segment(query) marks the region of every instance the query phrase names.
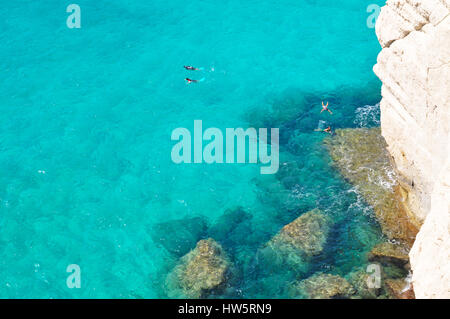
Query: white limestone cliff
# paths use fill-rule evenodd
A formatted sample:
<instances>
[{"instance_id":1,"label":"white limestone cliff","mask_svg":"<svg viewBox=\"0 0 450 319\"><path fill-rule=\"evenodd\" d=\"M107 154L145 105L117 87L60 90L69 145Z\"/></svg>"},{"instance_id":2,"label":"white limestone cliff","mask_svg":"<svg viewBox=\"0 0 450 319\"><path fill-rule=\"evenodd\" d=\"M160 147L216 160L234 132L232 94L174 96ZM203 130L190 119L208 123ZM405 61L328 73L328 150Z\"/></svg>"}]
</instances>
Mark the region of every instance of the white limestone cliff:
<instances>
[{"instance_id":1,"label":"white limestone cliff","mask_svg":"<svg viewBox=\"0 0 450 319\"><path fill-rule=\"evenodd\" d=\"M389 0L382 9L376 25L376 31L382 50L373 70L382 81L381 129L394 163L401 177L401 185L408 191L407 204L411 211L411 217L418 226L422 225L410 254L411 267L413 272L413 286L417 298L450 298L450 59L450 0Z\"/></svg>"}]
</instances>

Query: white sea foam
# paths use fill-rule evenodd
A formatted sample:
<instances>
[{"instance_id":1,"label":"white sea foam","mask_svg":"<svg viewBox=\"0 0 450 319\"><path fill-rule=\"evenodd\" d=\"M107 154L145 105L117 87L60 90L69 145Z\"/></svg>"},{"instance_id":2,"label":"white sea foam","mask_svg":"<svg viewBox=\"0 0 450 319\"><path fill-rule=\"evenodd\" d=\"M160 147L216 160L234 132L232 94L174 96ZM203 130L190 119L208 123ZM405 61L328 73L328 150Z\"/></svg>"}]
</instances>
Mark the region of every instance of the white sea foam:
<instances>
[{"instance_id":1,"label":"white sea foam","mask_svg":"<svg viewBox=\"0 0 450 319\"><path fill-rule=\"evenodd\" d=\"M355 124L359 127L366 127L379 126L380 124L380 104L378 103L374 105L366 105L362 107L357 108L355 112L355 117L354 124Z\"/></svg>"}]
</instances>

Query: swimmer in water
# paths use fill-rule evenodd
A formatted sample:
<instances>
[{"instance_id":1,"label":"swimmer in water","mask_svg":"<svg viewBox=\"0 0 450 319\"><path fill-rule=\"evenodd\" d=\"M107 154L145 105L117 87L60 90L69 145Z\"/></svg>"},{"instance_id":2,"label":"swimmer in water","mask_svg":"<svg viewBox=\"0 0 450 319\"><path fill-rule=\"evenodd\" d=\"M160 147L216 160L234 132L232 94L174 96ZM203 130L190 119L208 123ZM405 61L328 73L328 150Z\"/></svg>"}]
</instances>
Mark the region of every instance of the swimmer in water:
<instances>
[{"instance_id":1,"label":"swimmer in water","mask_svg":"<svg viewBox=\"0 0 450 319\"><path fill-rule=\"evenodd\" d=\"M331 134L332 134L332 131L330 126L327 127L327 128L322 131L328 133Z\"/></svg>"},{"instance_id":2,"label":"swimmer in water","mask_svg":"<svg viewBox=\"0 0 450 319\"><path fill-rule=\"evenodd\" d=\"M334 134L333 133L330 126L328 126L328 127L322 130L323 129L316 129L315 131L321 132L325 132L330 134Z\"/></svg>"},{"instance_id":3,"label":"swimmer in water","mask_svg":"<svg viewBox=\"0 0 450 319\"><path fill-rule=\"evenodd\" d=\"M331 110L328 109L329 102L326 103L328 104L324 105L324 103L322 100L322 109L320 113L324 112L322 111L327 111L331 114L333 114Z\"/></svg>"},{"instance_id":4,"label":"swimmer in water","mask_svg":"<svg viewBox=\"0 0 450 319\"><path fill-rule=\"evenodd\" d=\"M199 70L199 68L196 68L192 66L184 66L184 67L186 70L195 71Z\"/></svg>"},{"instance_id":5,"label":"swimmer in water","mask_svg":"<svg viewBox=\"0 0 450 319\"><path fill-rule=\"evenodd\" d=\"M194 80L187 78L184 79L186 80L188 84L193 83L198 83L199 81L198 80Z\"/></svg>"}]
</instances>

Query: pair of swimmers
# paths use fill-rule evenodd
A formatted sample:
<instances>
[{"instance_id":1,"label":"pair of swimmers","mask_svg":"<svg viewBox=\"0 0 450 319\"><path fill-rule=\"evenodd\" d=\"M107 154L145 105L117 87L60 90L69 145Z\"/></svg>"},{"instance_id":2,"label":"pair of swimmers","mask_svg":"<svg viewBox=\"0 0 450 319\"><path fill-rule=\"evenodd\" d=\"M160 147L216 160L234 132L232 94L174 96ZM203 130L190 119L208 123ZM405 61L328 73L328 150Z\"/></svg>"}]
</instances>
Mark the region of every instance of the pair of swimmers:
<instances>
[{"instance_id":1,"label":"pair of swimmers","mask_svg":"<svg viewBox=\"0 0 450 319\"><path fill-rule=\"evenodd\" d=\"M325 112L323 111L327 111L331 114L333 114L331 110L330 111L328 107L329 103L328 101L326 105L325 105L323 101L322 102L322 109L320 113ZM323 129L317 129L314 131L320 131L325 132L330 134L334 134L333 133L331 129L331 126L328 126L328 127L322 130Z\"/></svg>"},{"instance_id":2,"label":"pair of swimmers","mask_svg":"<svg viewBox=\"0 0 450 319\"><path fill-rule=\"evenodd\" d=\"M325 111L330 112L328 113L333 114L331 110L328 108L329 104L329 102L325 105L323 101L322 102L322 109L320 113L321 113ZM328 127L322 130L321 129L315 130L318 131L322 131L327 133L332 134L331 126L328 126ZM185 69L191 71L197 71L201 69L191 66L184 66ZM201 81L188 78L185 78L185 79L189 85L191 83L197 83Z\"/></svg>"},{"instance_id":3,"label":"pair of swimmers","mask_svg":"<svg viewBox=\"0 0 450 319\"><path fill-rule=\"evenodd\" d=\"M185 69L191 71L197 71L201 69L191 66L184 66ZM194 80L189 78L185 78L185 79L189 85L191 83L197 83L201 81L199 80Z\"/></svg>"}]
</instances>

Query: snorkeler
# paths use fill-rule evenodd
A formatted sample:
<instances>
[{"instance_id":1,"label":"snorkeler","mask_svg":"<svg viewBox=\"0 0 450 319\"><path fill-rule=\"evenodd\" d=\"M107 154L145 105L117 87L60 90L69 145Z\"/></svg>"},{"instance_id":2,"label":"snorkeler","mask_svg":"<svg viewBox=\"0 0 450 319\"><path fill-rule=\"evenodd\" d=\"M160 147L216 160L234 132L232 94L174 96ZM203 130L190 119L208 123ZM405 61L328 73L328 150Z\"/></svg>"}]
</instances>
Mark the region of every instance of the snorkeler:
<instances>
[{"instance_id":1,"label":"snorkeler","mask_svg":"<svg viewBox=\"0 0 450 319\"><path fill-rule=\"evenodd\" d=\"M196 68L192 66L185 66L183 67L187 70L194 71L201 70L198 68Z\"/></svg>"},{"instance_id":2,"label":"snorkeler","mask_svg":"<svg viewBox=\"0 0 450 319\"><path fill-rule=\"evenodd\" d=\"M202 82L206 79L204 77L199 80L194 80L189 78L185 78L185 80L186 80L188 84L193 83L197 83Z\"/></svg>"},{"instance_id":3,"label":"snorkeler","mask_svg":"<svg viewBox=\"0 0 450 319\"><path fill-rule=\"evenodd\" d=\"M331 110L328 109L329 102L328 101L326 105L325 106L322 100L322 109L320 113L324 112L322 111L327 111L331 114L333 114Z\"/></svg>"},{"instance_id":4,"label":"snorkeler","mask_svg":"<svg viewBox=\"0 0 450 319\"><path fill-rule=\"evenodd\" d=\"M332 134L332 131L330 126L327 127L327 128L322 131L328 133L331 134Z\"/></svg>"},{"instance_id":5,"label":"snorkeler","mask_svg":"<svg viewBox=\"0 0 450 319\"><path fill-rule=\"evenodd\" d=\"M331 127L331 126L326 127L328 128L322 129L315 129L315 131L321 132L325 132L331 134L333 134Z\"/></svg>"},{"instance_id":6,"label":"snorkeler","mask_svg":"<svg viewBox=\"0 0 450 319\"><path fill-rule=\"evenodd\" d=\"M186 80L188 84L193 83L198 83L199 81L198 80L194 80L187 78L184 79Z\"/></svg>"}]
</instances>

